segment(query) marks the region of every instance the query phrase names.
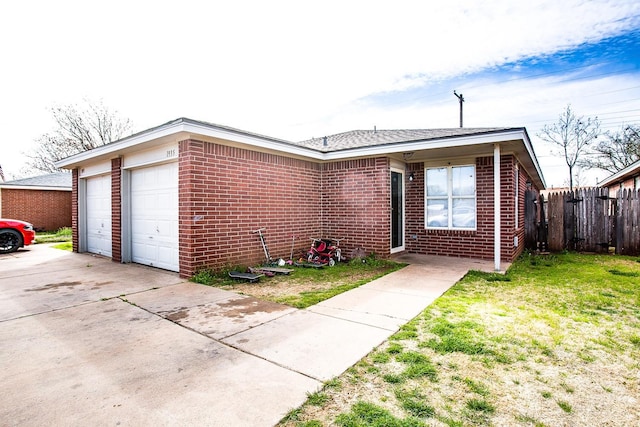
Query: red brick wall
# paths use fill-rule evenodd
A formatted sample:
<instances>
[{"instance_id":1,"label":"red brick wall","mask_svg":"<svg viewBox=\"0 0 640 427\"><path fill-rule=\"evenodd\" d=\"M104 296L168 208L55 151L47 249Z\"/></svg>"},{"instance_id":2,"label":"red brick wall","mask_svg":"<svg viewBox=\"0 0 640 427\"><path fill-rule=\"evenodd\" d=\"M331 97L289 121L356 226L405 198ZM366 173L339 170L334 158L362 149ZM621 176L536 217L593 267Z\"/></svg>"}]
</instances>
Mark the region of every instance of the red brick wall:
<instances>
[{"instance_id":1,"label":"red brick wall","mask_svg":"<svg viewBox=\"0 0 640 427\"><path fill-rule=\"evenodd\" d=\"M508 155L501 158L501 179L502 187L501 198L502 220L501 258L507 261L511 261L518 257L525 249L525 195L527 188L527 182L531 182L530 177L521 166L516 169L517 161L514 156ZM515 192L518 191L518 219L516 228L515 213ZM518 247L514 246L514 237L518 237ZM520 175L517 181L518 188L516 190L516 174Z\"/></svg>"},{"instance_id":2,"label":"red brick wall","mask_svg":"<svg viewBox=\"0 0 640 427\"><path fill-rule=\"evenodd\" d=\"M339 242L343 252L346 256L354 249L360 247L368 253L373 252L384 257L388 256L390 251L390 167L388 158L369 158L356 160L327 163L323 165L322 188L322 237L345 238Z\"/></svg>"},{"instance_id":3,"label":"red brick wall","mask_svg":"<svg viewBox=\"0 0 640 427\"><path fill-rule=\"evenodd\" d=\"M72 214L72 191L45 190L11 189L5 188L0 191L2 199L2 208L1 217L21 220L26 221L31 223L37 231L55 231L63 227L70 227L72 224L71 220Z\"/></svg>"},{"instance_id":4,"label":"red brick wall","mask_svg":"<svg viewBox=\"0 0 640 427\"><path fill-rule=\"evenodd\" d=\"M515 167L516 161L514 157L510 155L502 155L500 169L501 190L501 259L505 261L511 261L514 257L515 250L520 248L514 248L514 238L516 230L515 187ZM523 242L519 241L519 246Z\"/></svg>"},{"instance_id":5,"label":"red brick wall","mask_svg":"<svg viewBox=\"0 0 640 427\"><path fill-rule=\"evenodd\" d=\"M257 234L251 232L262 227L266 227L265 236L270 253L273 258L289 258L293 235L297 236L295 242L294 259L309 248L311 242L308 238L320 235L321 213L321 166L316 163L194 140L186 140L179 143L179 173L180 275L186 278L203 266L218 267L252 264L264 260L264 254Z\"/></svg>"},{"instance_id":6,"label":"red brick wall","mask_svg":"<svg viewBox=\"0 0 640 427\"><path fill-rule=\"evenodd\" d=\"M519 192L518 202L519 206L518 213L518 226L514 231L514 235L518 237L518 247L513 249L513 253L511 254L511 258L514 259L520 255L525 250L525 219L526 201L525 197L527 189L527 183L532 181L530 177L522 167L520 166L517 172L513 172L519 174L518 190Z\"/></svg>"},{"instance_id":7,"label":"red brick wall","mask_svg":"<svg viewBox=\"0 0 640 427\"><path fill-rule=\"evenodd\" d=\"M72 172L72 238L72 244L73 252L79 252L78 215L78 179L79 173L78 169L73 169Z\"/></svg>"},{"instance_id":8,"label":"red brick wall","mask_svg":"<svg viewBox=\"0 0 640 427\"><path fill-rule=\"evenodd\" d=\"M270 254L274 258L289 258L292 245L292 236L296 236L294 247L294 258L298 258L308 250L312 237L348 238L340 243L344 250L360 246L385 256L389 254L389 164L387 158L369 159L322 164L187 139L179 144L179 168L180 270L182 276L189 276L203 266L218 268L237 264L244 265L263 261L264 255L258 236L250 232L265 226L265 235Z\"/></svg>"},{"instance_id":9,"label":"red brick wall","mask_svg":"<svg viewBox=\"0 0 640 427\"><path fill-rule=\"evenodd\" d=\"M494 224L493 157L476 158L477 224L476 231L425 230L424 217L424 165L420 163L410 164L408 170L414 172L414 180L406 183L406 251L412 253L488 259L494 259ZM522 250L524 242L523 230L518 249L513 249L513 239L515 228L514 184L515 180L514 170L515 160L511 155L501 156L501 209L502 213L501 230L501 258L505 261L510 261ZM520 199L522 214L524 193ZM523 216L519 225L523 227Z\"/></svg>"},{"instance_id":10,"label":"red brick wall","mask_svg":"<svg viewBox=\"0 0 640 427\"><path fill-rule=\"evenodd\" d=\"M390 250L390 165L387 157L325 163L319 163L194 140L187 140L179 142L179 217L180 273L182 277L189 277L202 267L220 268L257 263L264 260L264 254L257 234L251 232L263 226L272 258L289 258L294 234L294 260L304 254L310 245L312 237L346 238L340 243L346 255L357 246L386 257ZM415 179L411 182L406 178L406 232L405 245L407 252L493 259L493 156L476 159L477 205L477 230L470 231L424 230L424 167L422 163L409 164L407 169L414 172ZM521 170L518 190L520 194L519 225L515 229L515 158L510 155L501 156L502 255L503 261L510 261L524 249L524 193L528 176ZM121 212L120 199L121 159L113 159L112 164L112 200L113 260L121 261ZM77 214L78 174L73 170L73 205L74 251L78 249L77 234ZM513 235L519 235L519 248L513 248Z\"/></svg>"},{"instance_id":11,"label":"red brick wall","mask_svg":"<svg viewBox=\"0 0 640 427\"><path fill-rule=\"evenodd\" d=\"M116 158L111 160L111 181L112 185L111 196L111 209L112 243L112 261L117 262L122 262L121 239L121 172L122 158Z\"/></svg>"}]
</instances>

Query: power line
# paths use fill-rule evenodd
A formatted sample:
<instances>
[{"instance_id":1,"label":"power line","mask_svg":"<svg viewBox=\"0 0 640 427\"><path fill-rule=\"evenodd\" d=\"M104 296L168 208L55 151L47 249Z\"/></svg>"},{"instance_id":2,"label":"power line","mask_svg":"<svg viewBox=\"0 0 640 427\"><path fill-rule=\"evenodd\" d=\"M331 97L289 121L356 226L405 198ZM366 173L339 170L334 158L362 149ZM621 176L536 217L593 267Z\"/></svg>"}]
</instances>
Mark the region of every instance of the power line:
<instances>
[{"instance_id":1,"label":"power line","mask_svg":"<svg viewBox=\"0 0 640 427\"><path fill-rule=\"evenodd\" d=\"M473 85L464 87L465 89L472 90L483 87L502 85L517 81L537 79L537 78L547 76L559 74L566 74L578 70L588 68L597 68L608 64L606 61L593 64L589 64L575 67L567 68L541 73L533 74L525 76ZM623 69L614 71L610 71L582 76L563 79L555 83L564 83L611 75L623 74L629 71L634 71L637 67L628 67ZM447 94L444 90L427 95L414 97L404 100L400 100L386 105L393 105L411 102L429 98L435 98L443 96ZM634 86L629 88L591 94L586 96L593 96L638 88L639 86ZM434 105L436 105L446 102L441 102Z\"/></svg>"},{"instance_id":2,"label":"power line","mask_svg":"<svg viewBox=\"0 0 640 427\"><path fill-rule=\"evenodd\" d=\"M640 88L640 86L633 86L631 87L618 89L616 90L601 92L595 93L593 94L583 95L583 97L588 97L595 96L599 95L612 93L621 92L633 89Z\"/></svg>"}]
</instances>

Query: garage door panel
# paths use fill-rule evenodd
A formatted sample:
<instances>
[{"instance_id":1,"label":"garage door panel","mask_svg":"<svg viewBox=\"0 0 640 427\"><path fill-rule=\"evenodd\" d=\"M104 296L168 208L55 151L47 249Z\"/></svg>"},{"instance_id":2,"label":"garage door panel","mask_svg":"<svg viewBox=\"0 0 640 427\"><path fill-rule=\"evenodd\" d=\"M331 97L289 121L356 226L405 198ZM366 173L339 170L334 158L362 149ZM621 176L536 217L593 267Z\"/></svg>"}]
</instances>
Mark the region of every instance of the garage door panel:
<instances>
[{"instance_id":1,"label":"garage door panel","mask_svg":"<svg viewBox=\"0 0 640 427\"><path fill-rule=\"evenodd\" d=\"M87 251L93 253L99 254L107 256L112 256L112 234L111 211L111 178L109 174L104 176L94 177L86 179L86 225Z\"/></svg>"},{"instance_id":2,"label":"garage door panel","mask_svg":"<svg viewBox=\"0 0 640 427\"><path fill-rule=\"evenodd\" d=\"M162 264L170 264L174 261L175 250L172 246L168 245L164 246L165 245L159 245L158 248L157 256L159 260Z\"/></svg>"},{"instance_id":3,"label":"garage door panel","mask_svg":"<svg viewBox=\"0 0 640 427\"><path fill-rule=\"evenodd\" d=\"M131 171L131 212L132 234L132 261L174 271L179 271L178 234L178 163L170 163Z\"/></svg>"}]
</instances>

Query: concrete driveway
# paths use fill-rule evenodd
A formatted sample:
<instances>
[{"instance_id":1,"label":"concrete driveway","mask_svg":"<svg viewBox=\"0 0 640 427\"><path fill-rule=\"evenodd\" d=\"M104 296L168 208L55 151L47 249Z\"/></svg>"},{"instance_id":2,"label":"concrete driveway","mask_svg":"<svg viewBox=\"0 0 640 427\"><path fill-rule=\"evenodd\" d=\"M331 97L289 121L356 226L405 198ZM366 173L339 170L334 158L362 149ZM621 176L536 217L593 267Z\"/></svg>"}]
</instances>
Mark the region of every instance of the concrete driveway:
<instances>
[{"instance_id":1,"label":"concrete driveway","mask_svg":"<svg viewBox=\"0 0 640 427\"><path fill-rule=\"evenodd\" d=\"M0 384L0 419L3 425L154 425L273 426L291 409L305 402L307 394L318 390L324 381L341 374L417 314L471 269L491 268L487 265L444 262L427 265L415 264L303 311L184 281L175 274L141 266L117 264L100 257L57 250L45 245L36 245L9 255L0 255Z\"/></svg>"}]
</instances>

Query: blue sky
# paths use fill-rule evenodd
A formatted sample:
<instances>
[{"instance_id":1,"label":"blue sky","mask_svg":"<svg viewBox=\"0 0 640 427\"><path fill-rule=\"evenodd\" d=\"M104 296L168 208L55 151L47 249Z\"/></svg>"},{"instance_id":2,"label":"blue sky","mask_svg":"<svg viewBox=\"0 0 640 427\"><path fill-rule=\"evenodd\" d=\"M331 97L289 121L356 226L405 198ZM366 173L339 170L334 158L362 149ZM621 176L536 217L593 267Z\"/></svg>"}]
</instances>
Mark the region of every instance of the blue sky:
<instances>
[{"instance_id":1,"label":"blue sky","mask_svg":"<svg viewBox=\"0 0 640 427\"><path fill-rule=\"evenodd\" d=\"M523 3L510 0L375 1L328 1L313 3L286 0L230 2L186 0L181 2L116 0L100 5L76 0L38 1L5 4L3 14L12 17L0 26L0 37L11 42L0 45L0 126L4 134L0 162L8 178L24 174L24 156L38 136L52 129L49 107L98 99L134 122L134 132L180 117L204 120L293 141L356 129L457 127L459 118L454 89L465 96L464 119L465 127L526 126L549 186L563 186L567 167L536 135L544 124L553 123L569 102L579 115L600 117L606 130L616 130L626 123L640 123L640 2L627 0L531 0ZM582 175L586 185L607 174L592 172Z\"/></svg>"}]
</instances>

